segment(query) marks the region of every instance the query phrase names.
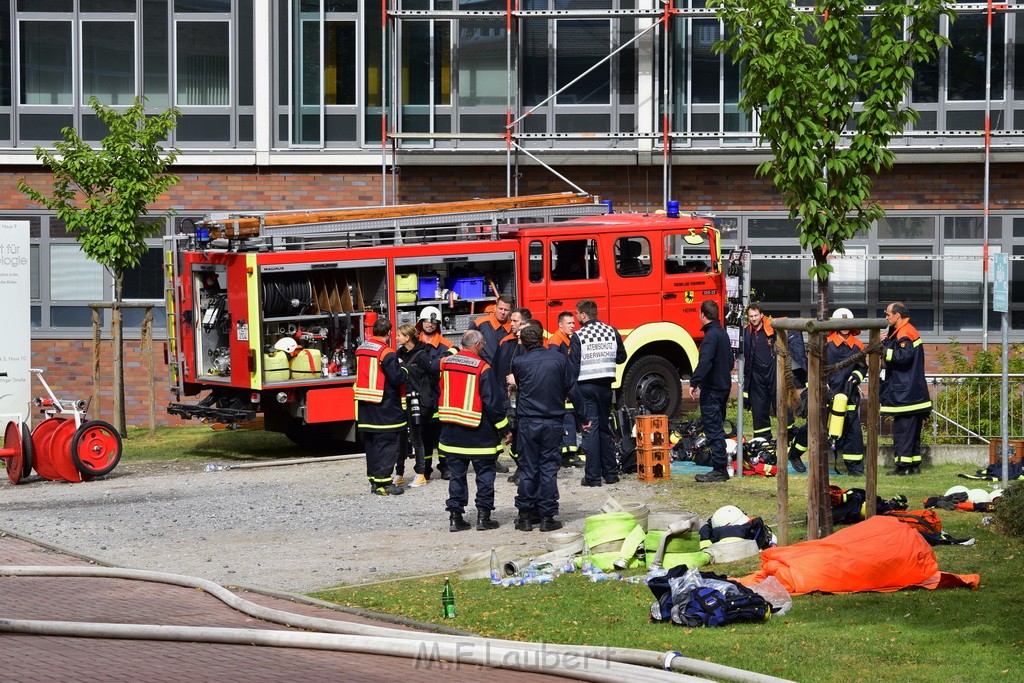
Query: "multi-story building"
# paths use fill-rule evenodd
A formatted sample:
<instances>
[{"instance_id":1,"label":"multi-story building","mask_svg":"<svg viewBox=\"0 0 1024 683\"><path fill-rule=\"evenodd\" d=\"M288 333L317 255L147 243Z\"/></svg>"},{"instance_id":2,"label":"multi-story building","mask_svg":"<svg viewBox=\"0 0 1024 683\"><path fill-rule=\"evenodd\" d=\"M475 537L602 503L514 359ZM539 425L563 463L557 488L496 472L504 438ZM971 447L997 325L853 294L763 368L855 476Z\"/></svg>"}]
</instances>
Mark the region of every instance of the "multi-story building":
<instances>
[{"instance_id":1,"label":"multi-story building","mask_svg":"<svg viewBox=\"0 0 1024 683\"><path fill-rule=\"evenodd\" d=\"M757 125L737 108L740 68L712 48L723 29L701 0L677 3L663 22L664 5L647 0L526 0L510 15L503 0L387 0L385 5L367 0L0 0L0 192L2 217L31 221L33 364L49 367L57 383L90 390L91 312L87 304L111 297L111 277L84 256L59 222L17 192L19 178L44 188L51 180L35 160L34 147L53 143L66 125L97 141L103 134L87 99L123 106L143 94L154 112L175 105L182 113L169 144L184 152L175 169L182 181L153 210L177 209L166 230L177 230L183 219L213 212L431 201L582 188L611 200L621 210L650 210L672 197L688 208L717 213L724 221L727 243L748 245L754 252L754 287L771 312L810 315L815 304L806 261L767 257L799 254L794 226L772 185L753 171L767 153L757 140ZM939 27L953 45L920 71L906 97L921 114L920 123L893 142L898 164L875 181L875 195L889 213L886 219L848 243L846 252L866 258L838 262L831 299L861 315L877 315L890 300L905 300L928 343L982 341L983 278L980 258L984 248L986 198L989 251L1024 255L1024 17L1013 0L994 13L989 54L985 5L957 3L960 17ZM155 239L149 255L126 282L126 296L162 306L161 244ZM1013 287L1010 306L1014 338L1024 329L1024 287ZM986 164L985 115L991 119L990 164ZM1012 280L1024 279L1024 260L1013 262ZM137 329L142 311L130 310L127 323ZM128 350L129 367L140 362L138 351ZM128 386L133 396L144 390L138 379ZM998 330L999 316L991 313L988 328Z\"/></svg>"}]
</instances>

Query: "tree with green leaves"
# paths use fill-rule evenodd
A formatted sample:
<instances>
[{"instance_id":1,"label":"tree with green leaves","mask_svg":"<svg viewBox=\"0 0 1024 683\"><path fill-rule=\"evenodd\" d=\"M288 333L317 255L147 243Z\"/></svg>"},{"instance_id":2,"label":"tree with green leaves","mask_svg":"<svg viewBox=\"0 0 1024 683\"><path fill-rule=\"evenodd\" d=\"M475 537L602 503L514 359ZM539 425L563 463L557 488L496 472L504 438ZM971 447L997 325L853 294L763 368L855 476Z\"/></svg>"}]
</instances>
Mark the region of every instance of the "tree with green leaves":
<instances>
[{"instance_id":1,"label":"tree with green leaves","mask_svg":"<svg viewBox=\"0 0 1024 683\"><path fill-rule=\"evenodd\" d=\"M890 140L918 121L918 114L909 104L908 92L915 76L915 65L935 61L940 49L950 43L939 32L940 16L955 16L944 0L871 0L872 14L866 14L866 1L817 2L814 7L800 6L790 0L712 0L708 3L726 29L725 38L715 46L741 67L740 109L757 120L760 137L771 148L772 158L757 166L757 174L771 178L797 225L800 246L814 255L809 277L817 279L817 318L828 319L829 254L844 254L844 242L859 233L866 234L872 222L884 217L885 211L871 196L874 177L893 166L894 154L888 147ZM820 335L819 347L808 351L825 358L825 335ZM819 434L826 433L827 410L820 410ZM823 372L818 385L823 397L828 395Z\"/></svg>"},{"instance_id":2,"label":"tree with green leaves","mask_svg":"<svg viewBox=\"0 0 1024 683\"><path fill-rule=\"evenodd\" d=\"M144 240L161 235L159 223L139 220L149 214L149 205L180 180L168 171L180 153L177 149L166 150L162 144L177 124L178 109L170 109L154 116L145 113L145 98L141 97L123 112L102 104L93 96L88 103L110 132L95 149L72 127L62 129L63 139L54 143L52 151L37 146L36 157L54 175L53 193L46 194L21 179L17 186L22 193L52 211L65 223L67 232L77 240L87 257L100 264L111 273L114 285L112 332L114 338L115 428L125 436L124 392L122 359L123 345L120 305L123 301L124 271L137 267L148 248Z\"/></svg>"}]
</instances>

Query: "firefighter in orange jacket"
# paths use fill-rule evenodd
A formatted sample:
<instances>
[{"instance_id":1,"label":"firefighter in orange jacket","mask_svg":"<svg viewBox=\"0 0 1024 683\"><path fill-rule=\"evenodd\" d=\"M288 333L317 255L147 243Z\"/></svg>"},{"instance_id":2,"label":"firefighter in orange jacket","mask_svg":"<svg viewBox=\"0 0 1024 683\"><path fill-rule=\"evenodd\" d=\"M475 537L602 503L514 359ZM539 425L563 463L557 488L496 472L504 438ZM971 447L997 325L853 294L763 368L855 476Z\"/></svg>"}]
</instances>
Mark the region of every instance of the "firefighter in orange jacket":
<instances>
[{"instance_id":1,"label":"firefighter in orange jacket","mask_svg":"<svg viewBox=\"0 0 1024 683\"><path fill-rule=\"evenodd\" d=\"M749 305L747 311L748 324L743 328L743 343L744 365L743 392L745 397L749 398L748 408L752 414L753 436L772 440L772 431L770 417L772 406L775 400L776 374L775 351L776 334L769 320L764 317L761 305L755 302Z\"/></svg>"},{"instance_id":2,"label":"firefighter in orange jacket","mask_svg":"<svg viewBox=\"0 0 1024 683\"><path fill-rule=\"evenodd\" d=\"M494 364L500 342L511 330L509 321L513 305L511 296L503 294L497 297L493 311L484 316L479 317L470 323L467 329L479 331L483 335L484 345L481 357L490 365Z\"/></svg>"},{"instance_id":3,"label":"firefighter in orange jacket","mask_svg":"<svg viewBox=\"0 0 1024 683\"><path fill-rule=\"evenodd\" d=\"M885 369L880 392L880 413L893 417L892 429L896 469L888 474L900 476L919 474L921 462L920 438L924 420L931 412L932 404L925 375L925 357L923 343L918 332L910 323L907 306L900 302L893 302L885 309L886 317L889 327L883 344Z\"/></svg>"},{"instance_id":4,"label":"firefighter in orange jacket","mask_svg":"<svg viewBox=\"0 0 1024 683\"><path fill-rule=\"evenodd\" d=\"M372 336L358 347L355 354L357 374L354 390L356 405L357 426L366 452L367 472L372 494L381 495L401 495L405 489L392 483L392 474L399 451L400 438L407 425L406 413L402 405L402 393L406 372L400 365L397 354L387 341L392 329L392 323L386 318L380 317L373 323Z\"/></svg>"},{"instance_id":5,"label":"firefighter in orange jacket","mask_svg":"<svg viewBox=\"0 0 1024 683\"><path fill-rule=\"evenodd\" d=\"M508 427L508 419L503 410L503 402L500 392L501 387L491 367L480 357L485 345L482 333L475 330L469 330L462 335L460 353L441 357L438 362L441 388L438 411L442 425L439 452L447 461L450 476L447 506L451 532L467 530L471 526L463 517L469 498L467 478L469 463L473 465L476 477L477 530L498 529L499 523L491 519L494 503L495 462Z\"/></svg>"}]
</instances>

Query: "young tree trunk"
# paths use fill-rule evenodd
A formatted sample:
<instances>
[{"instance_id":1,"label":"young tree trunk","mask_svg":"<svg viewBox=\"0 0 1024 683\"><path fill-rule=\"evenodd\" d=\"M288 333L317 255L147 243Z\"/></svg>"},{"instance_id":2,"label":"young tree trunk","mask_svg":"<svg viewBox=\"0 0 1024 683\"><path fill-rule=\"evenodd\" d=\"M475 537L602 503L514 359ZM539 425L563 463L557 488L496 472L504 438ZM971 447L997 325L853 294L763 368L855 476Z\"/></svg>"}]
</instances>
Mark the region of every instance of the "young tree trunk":
<instances>
[{"instance_id":1,"label":"young tree trunk","mask_svg":"<svg viewBox=\"0 0 1024 683\"><path fill-rule=\"evenodd\" d=\"M828 424L830 412L828 378L828 374L824 371L827 365L827 333L822 332L817 335L817 346L810 351L818 356L820 372L817 381L820 400L817 425L808 425L808 429L817 429L819 434L818 445L818 481L819 487L818 498L819 539L832 533L832 521L830 497L828 493L829 487L829 464L831 452L828 436ZM825 320L829 318L828 305L828 279L818 279L817 291L818 320ZM824 265L827 261L827 256L815 250L815 258L817 265Z\"/></svg>"},{"instance_id":2,"label":"young tree trunk","mask_svg":"<svg viewBox=\"0 0 1024 683\"><path fill-rule=\"evenodd\" d=\"M120 307L123 300L123 272L120 268L113 271L114 281L114 300L112 310L113 363L114 385L114 427L123 438L127 436L126 427L123 366L123 339L122 316Z\"/></svg>"}]
</instances>

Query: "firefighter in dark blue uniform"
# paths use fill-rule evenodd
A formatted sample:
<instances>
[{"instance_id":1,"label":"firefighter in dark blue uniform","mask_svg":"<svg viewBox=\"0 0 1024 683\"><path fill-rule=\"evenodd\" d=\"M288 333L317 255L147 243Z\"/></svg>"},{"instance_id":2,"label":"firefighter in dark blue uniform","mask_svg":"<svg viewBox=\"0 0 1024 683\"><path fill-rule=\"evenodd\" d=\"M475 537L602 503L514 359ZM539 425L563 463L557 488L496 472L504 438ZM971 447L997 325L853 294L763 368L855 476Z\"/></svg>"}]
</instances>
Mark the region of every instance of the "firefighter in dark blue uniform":
<instances>
[{"instance_id":1,"label":"firefighter in dark blue uniform","mask_svg":"<svg viewBox=\"0 0 1024 683\"><path fill-rule=\"evenodd\" d=\"M559 510L557 476L561 462L562 416L566 399L575 393L575 382L566 356L544 346L544 336L538 325L527 325L520 330L520 339L526 351L513 362L511 370L517 393L516 415L518 427L519 485L515 503L519 513L514 526L519 531L531 531L534 523L539 521L542 533L562 528L562 523L554 519Z\"/></svg>"},{"instance_id":2,"label":"firefighter in dark blue uniform","mask_svg":"<svg viewBox=\"0 0 1024 683\"><path fill-rule=\"evenodd\" d=\"M743 329L744 374L743 387L744 396L749 399L748 406L752 416L753 436L772 440L772 433L770 417L771 407L776 399L775 331L772 327L770 321L764 317L760 304L753 303L748 306L747 313L748 323Z\"/></svg>"},{"instance_id":3,"label":"firefighter in dark blue uniform","mask_svg":"<svg viewBox=\"0 0 1024 683\"><path fill-rule=\"evenodd\" d=\"M836 452L840 454L849 475L863 475L864 444L863 433L859 416L860 394L859 386L867 371L866 363L862 359L846 367L832 373L827 382L833 395L842 393L847 396L846 416L843 433L835 442ZM858 330L843 330L828 334L826 349L826 361L828 365L836 365L852 357L863 353L865 347L863 342L857 338ZM838 308L832 315L833 319L853 318L852 312L845 308Z\"/></svg>"},{"instance_id":4,"label":"firefighter in dark blue uniform","mask_svg":"<svg viewBox=\"0 0 1024 683\"><path fill-rule=\"evenodd\" d=\"M886 318L889 324L883 347L884 376L881 382L880 403L880 412L893 418L892 428L896 469L888 474L900 476L919 474L922 459L920 437L924 420L931 412L932 404L925 374L926 363L923 342L918 332L910 323L907 306L900 302L893 302L886 309Z\"/></svg>"},{"instance_id":5,"label":"firefighter in dark blue uniform","mask_svg":"<svg viewBox=\"0 0 1024 683\"><path fill-rule=\"evenodd\" d=\"M483 335L479 331L469 330L462 335L460 353L441 357L438 362L441 379L438 412L442 427L439 450L447 461L450 475L449 492L446 508L450 516L450 531L464 531L471 526L463 517L468 500L467 469L472 462L476 477L477 530L498 529L499 523L491 519L494 503L495 464L500 448L500 443L507 433L508 419L504 413L499 383L492 369L479 355L484 347Z\"/></svg>"},{"instance_id":6,"label":"firefighter in dark blue uniform","mask_svg":"<svg viewBox=\"0 0 1024 683\"><path fill-rule=\"evenodd\" d=\"M401 435L406 431L407 420L402 401L403 386L406 380L406 370L401 367L397 354L387 341L393 326L387 318L377 318L372 327L373 336L362 343L355 351L357 374L354 390L356 405L357 427L366 452L367 475L372 493L379 495L400 495L405 489L392 483L392 475L399 451Z\"/></svg>"},{"instance_id":7,"label":"firefighter in dark blue uniform","mask_svg":"<svg viewBox=\"0 0 1024 683\"><path fill-rule=\"evenodd\" d=\"M696 481L706 483L728 481L728 460L725 442L724 423L726 405L732 385L732 371L734 359L728 335L719 322L720 311L717 302L707 299L701 305L699 314L704 334L699 351L698 363L691 377L689 394L691 398L698 398L704 432L712 453L712 471L696 475Z\"/></svg>"}]
</instances>

